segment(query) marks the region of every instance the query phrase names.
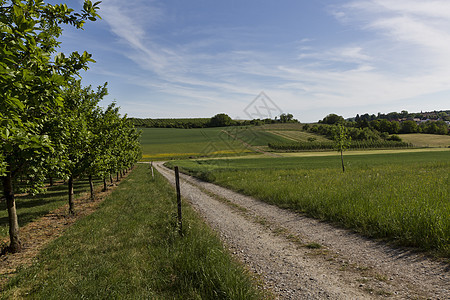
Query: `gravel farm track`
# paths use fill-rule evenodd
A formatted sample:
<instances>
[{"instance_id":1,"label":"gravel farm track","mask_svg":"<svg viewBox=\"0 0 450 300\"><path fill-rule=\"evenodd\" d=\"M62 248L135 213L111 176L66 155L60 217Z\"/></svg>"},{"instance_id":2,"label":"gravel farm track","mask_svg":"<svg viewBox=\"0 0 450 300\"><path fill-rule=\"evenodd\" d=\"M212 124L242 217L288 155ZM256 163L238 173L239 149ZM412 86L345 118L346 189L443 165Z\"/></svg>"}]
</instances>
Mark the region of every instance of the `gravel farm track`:
<instances>
[{"instance_id":1,"label":"gravel farm track","mask_svg":"<svg viewBox=\"0 0 450 300\"><path fill-rule=\"evenodd\" d=\"M253 273L263 281L264 288L268 289L280 299L450 299L449 265L445 262L433 259L412 250L393 247L381 241L367 239L351 231L337 228L329 223L318 221L287 210L284 210L210 183L205 182L181 173L181 195L197 210L211 227L218 232L223 241L234 255ZM159 172L174 184L173 171L163 166L163 162L153 163Z\"/></svg>"}]
</instances>

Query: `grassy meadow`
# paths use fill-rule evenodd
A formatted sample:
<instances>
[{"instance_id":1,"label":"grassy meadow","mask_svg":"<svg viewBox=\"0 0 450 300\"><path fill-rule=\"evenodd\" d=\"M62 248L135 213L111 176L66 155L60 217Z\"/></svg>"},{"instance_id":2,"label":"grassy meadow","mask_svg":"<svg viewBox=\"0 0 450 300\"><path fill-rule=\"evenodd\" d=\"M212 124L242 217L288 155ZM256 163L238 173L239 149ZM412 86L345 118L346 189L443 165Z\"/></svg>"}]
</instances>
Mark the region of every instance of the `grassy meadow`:
<instances>
[{"instance_id":1,"label":"grassy meadow","mask_svg":"<svg viewBox=\"0 0 450 300\"><path fill-rule=\"evenodd\" d=\"M170 162L180 166L184 170L200 177L284 208L288 208L322 220L327 220L362 233L368 236L387 239L402 245L417 247L450 258L450 200L449 189L450 151L417 152L407 152L373 154L345 155L346 172L342 173L339 155L299 157L222 159L212 160L197 160Z\"/></svg>"},{"instance_id":2,"label":"grassy meadow","mask_svg":"<svg viewBox=\"0 0 450 300\"><path fill-rule=\"evenodd\" d=\"M261 299L266 297L258 292L253 281L243 267L234 260L222 245L219 239L189 206L183 203L183 223L184 237L179 237L176 219L176 198L174 190L162 176L157 173L155 180L151 180L151 174L147 165L139 165L100 206L96 212L78 221L59 238L50 243L40 255L32 266L20 270L17 276L11 279L0 295L2 299L20 298L45 299Z\"/></svg>"}]
</instances>

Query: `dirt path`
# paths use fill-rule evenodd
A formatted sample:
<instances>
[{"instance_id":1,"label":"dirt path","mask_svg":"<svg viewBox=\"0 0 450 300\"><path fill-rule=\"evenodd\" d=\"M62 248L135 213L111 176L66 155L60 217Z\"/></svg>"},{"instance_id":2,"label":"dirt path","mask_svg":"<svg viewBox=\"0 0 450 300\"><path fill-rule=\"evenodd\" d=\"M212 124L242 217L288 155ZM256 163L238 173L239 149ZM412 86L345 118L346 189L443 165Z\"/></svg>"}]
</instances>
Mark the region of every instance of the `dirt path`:
<instances>
[{"instance_id":1,"label":"dirt path","mask_svg":"<svg viewBox=\"0 0 450 300\"><path fill-rule=\"evenodd\" d=\"M218 232L234 254L254 272L258 274L280 299L365 299L380 298L403 299L450 299L449 264L432 261L421 255L390 247L383 243L363 238L349 231L336 228L326 223L317 221L264 203L210 183L203 182L189 176L181 174L181 193L204 217L207 222ZM163 167L161 163L156 163L157 168L172 184L174 180L173 171Z\"/></svg>"}]
</instances>

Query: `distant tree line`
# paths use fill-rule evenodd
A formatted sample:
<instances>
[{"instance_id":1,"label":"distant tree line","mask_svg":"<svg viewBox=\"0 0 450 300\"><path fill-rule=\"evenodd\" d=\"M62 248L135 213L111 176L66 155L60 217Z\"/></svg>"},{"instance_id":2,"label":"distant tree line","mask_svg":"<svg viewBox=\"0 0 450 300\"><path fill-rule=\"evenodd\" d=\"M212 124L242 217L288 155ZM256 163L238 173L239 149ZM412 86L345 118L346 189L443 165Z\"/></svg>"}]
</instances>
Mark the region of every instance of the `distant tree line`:
<instances>
[{"instance_id":1,"label":"distant tree line","mask_svg":"<svg viewBox=\"0 0 450 300\"><path fill-rule=\"evenodd\" d=\"M377 115L373 114L369 115L368 113L361 115L357 114L354 118L346 119L349 121L355 121L364 120L368 121L384 119L391 121L412 120L416 119L425 120L435 120L450 121L450 110L446 110L427 112L414 113L410 113L404 110L399 113L397 112L391 112L386 114L378 113Z\"/></svg>"},{"instance_id":2,"label":"distant tree line","mask_svg":"<svg viewBox=\"0 0 450 300\"><path fill-rule=\"evenodd\" d=\"M221 113L209 118L170 118L154 119L148 118L144 119L140 118L130 118L130 120L136 127L151 128L185 128L183 129L196 128L221 127L232 126L242 126L253 125L257 126L266 124L287 123L298 123L298 120L294 119L292 114L288 114L284 113L279 116L277 116L273 119L268 118L264 119L242 120L234 120L225 113Z\"/></svg>"},{"instance_id":3,"label":"distant tree line","mask_svg":"<svg viewBox=\"0 0 450 300\"><path fill-rule=\"evenodd\" d=\"M440 120L430 120L432 119L422 120L417 118L411 119L398 119L390 120L386 118L383 119L373 118L367 115L357 116L356 118L346 120L341 116L334 114L329 114L324 119L320 120L318 125L309 125L304 129L330 137L332 129L326 126L333 126L337 124L343 124L350 129L352 139L363 140L369 139L374 140L378 138L386 139L388 135L396 134L419 133L423 133L444 135L449 134L449 128L448 121ZM403 116L407 116L408 115L406 111L404 111ZM442 112L438 115L443 116L446 112ZM394 113L390 113L389 116L394 116Z\"/></svg>"}]
</instances>

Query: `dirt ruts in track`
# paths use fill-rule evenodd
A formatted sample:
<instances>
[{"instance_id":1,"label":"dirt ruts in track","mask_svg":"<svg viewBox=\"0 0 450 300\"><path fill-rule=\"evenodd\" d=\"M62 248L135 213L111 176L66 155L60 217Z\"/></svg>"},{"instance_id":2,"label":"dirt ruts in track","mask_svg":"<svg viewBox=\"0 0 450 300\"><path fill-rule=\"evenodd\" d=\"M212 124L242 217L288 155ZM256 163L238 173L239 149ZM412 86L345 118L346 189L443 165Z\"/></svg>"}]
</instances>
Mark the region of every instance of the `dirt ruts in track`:
<instances>
[{"instance_id":1,"label":"dirt ruts in track","mask_svg":"<svg viewBox=\"0 0 450 300\"><path fill-rule=\"evenodd\" d=\"M181 179L181 193L215 230L219 232L223 240L237 257L264 280L266 287L271 289L280 299L365 299L380 298L403 299L450 299L449 265L445 263L433 261L422 255L406 250L393 248L383 243L364 238L347 230L339 229L327 224L262 202L210 183L182 174ZM162 163L155 163L156 168L173 184L174 180L173 171L163 167Z\"/></svg>"}]
</instances>

